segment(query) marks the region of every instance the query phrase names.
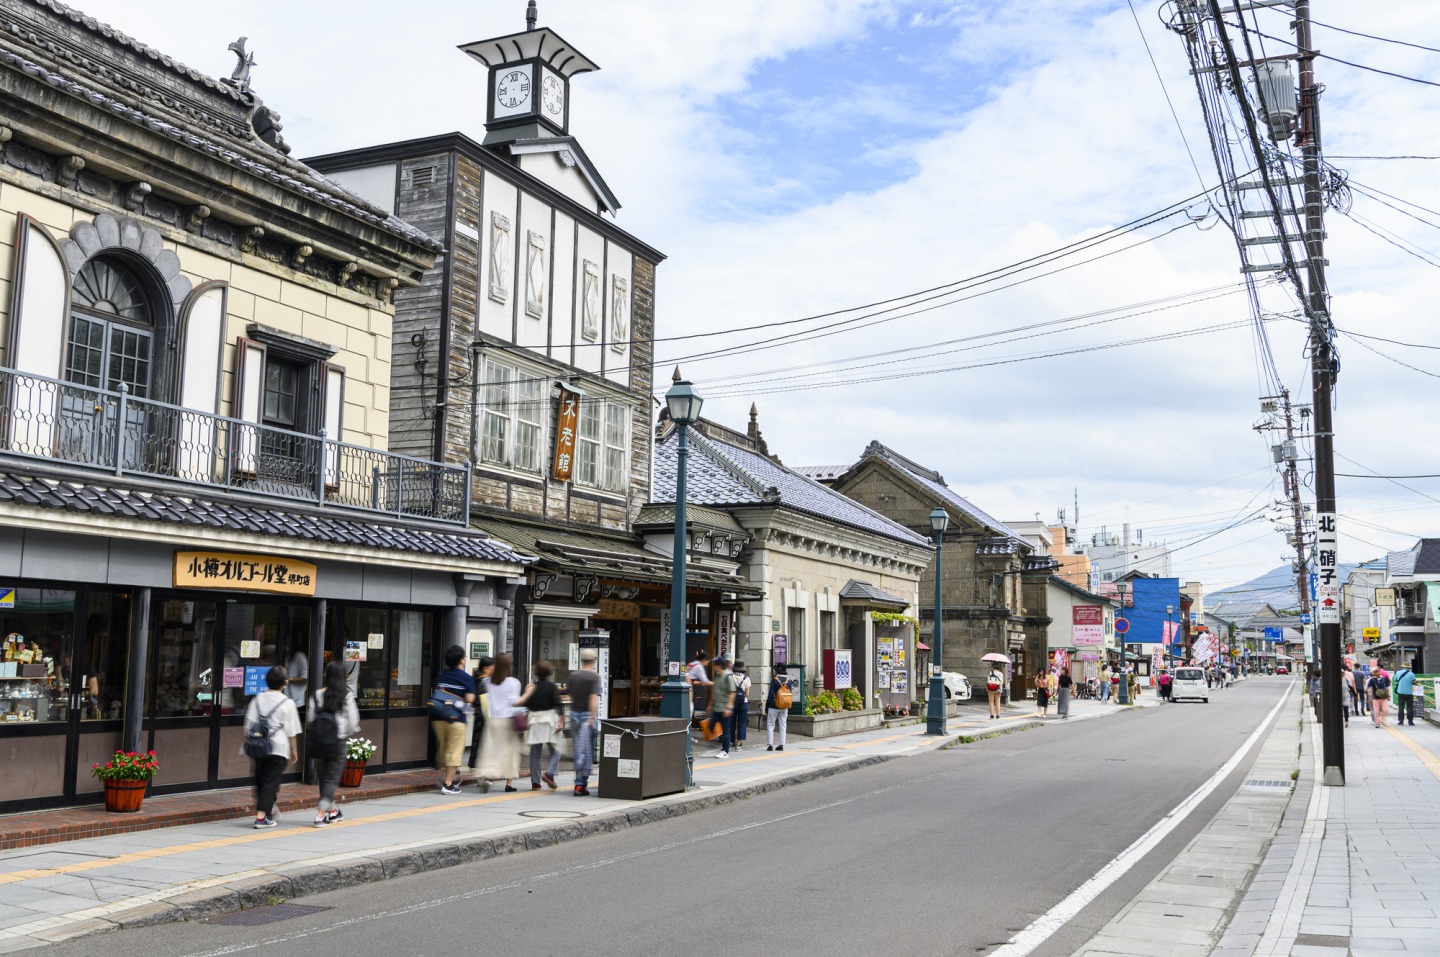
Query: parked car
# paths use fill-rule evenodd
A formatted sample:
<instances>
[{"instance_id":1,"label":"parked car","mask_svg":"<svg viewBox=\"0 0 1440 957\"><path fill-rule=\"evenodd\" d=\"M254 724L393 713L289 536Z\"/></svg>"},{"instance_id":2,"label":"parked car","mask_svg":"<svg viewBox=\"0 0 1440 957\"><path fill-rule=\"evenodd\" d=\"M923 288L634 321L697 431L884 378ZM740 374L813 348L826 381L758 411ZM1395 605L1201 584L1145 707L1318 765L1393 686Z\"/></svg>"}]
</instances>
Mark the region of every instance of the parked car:
<instances>
[{"instance_id":1,"label":"parked car","mask_svg":"<svg viewBox=\"0 0 1440 957\"><path fill-rule=\"evenodd\" d=\"M1281 665L1276 667L1275 671L1275 675L1289 675L1290 671L1288 667L1283 665Z\"/></svg>"},{"instance_id":2,"label":"parked car","mask_svg":"<svg viewBox=\"0 0 1440 957\"><path fill-rule=\"evenodd\" d=\"M971 700L972 696L972 689L968 678L962 674L951 672L942 672L946 698L961 701Z\"/></svg>"},{"instance_id":3,"label":"parked car","mask_svg":"<svg viewBox=\"0 0 1440 957\"><path fill-rule=\"evenodd\" d=\"M1207 704L1209 700L1209 691L1203 669L1196 667L1181 667L1174 670L1169 700L1173 702L1185 698L1198 698Z\"/></svg>"}]
</instances>

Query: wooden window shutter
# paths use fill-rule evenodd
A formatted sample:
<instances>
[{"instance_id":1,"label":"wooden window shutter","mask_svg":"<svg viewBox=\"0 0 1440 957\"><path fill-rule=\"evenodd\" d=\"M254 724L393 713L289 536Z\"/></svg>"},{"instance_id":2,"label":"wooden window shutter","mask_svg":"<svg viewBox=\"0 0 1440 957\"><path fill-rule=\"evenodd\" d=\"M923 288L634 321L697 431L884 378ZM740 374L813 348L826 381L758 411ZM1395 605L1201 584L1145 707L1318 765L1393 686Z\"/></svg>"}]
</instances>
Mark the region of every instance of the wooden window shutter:
<instances>
[{"instance_id":1,"label":"wooden window shutter","mask_svg":"<svg viewBox=\"0 0 1440 957\"><path fill-rule=\"evenodd\" d=\"M257 469L259 449L259 432L257 427L263 418L266 348L262 343L239 336L237 340L232 409L232 418L248 424L233 425L234 433L231 437L232 470L237 473L254 475Z\"/></svg>"},{"instance_id":2,"label":"wooden window shutter","mask_svg":"<svg viewBox=\"0 0 1440 957\"><path fill-rule=\"evenodd\" d=\"M322 385L322 414L320 423L330 443L343 442L343 414L345 371L341 368L322 361L318 367L318 378ZM327 444L325 451L325 485L336 486L339 481L339 448L333 444Z\"/></svg>"}]
</instances>

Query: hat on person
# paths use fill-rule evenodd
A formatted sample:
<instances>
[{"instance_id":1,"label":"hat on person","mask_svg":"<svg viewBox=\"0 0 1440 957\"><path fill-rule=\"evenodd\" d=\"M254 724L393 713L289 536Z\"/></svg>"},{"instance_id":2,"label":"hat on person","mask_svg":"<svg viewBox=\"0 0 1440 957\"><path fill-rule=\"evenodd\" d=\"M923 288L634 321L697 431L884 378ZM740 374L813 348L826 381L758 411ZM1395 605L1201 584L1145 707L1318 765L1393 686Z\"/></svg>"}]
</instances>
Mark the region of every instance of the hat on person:
<instances>
[{"instance_id":1,"label":"hat on person","mask_svg":"<svg viewBox=\"0 0 1440 957\"><path fill-rule=\"evenodd\" d=\"M723 656L712 658L712 664L722 667L728 667L730 663L729 659Z\"/></svg>"},{"instance_id":2,"label":"hat on person","mask_svg":"<svg viewBox=\"0 0 1440 957\"><path fill-rule=\"evenodd\" d=\"M747 667L743 661L738 660L734 662L733 670L744 673L748 670Z\"/></svg>"},{"instance_id":3,"label":"hat on person","mask_svg":"<svg viewBox=\"0 0 1440 957\"><path fill-rule=\"evenodd\" d=\"M597 652L593 649L586 648L581 650L579 654L579 659L583 662L593 662L597 660L598 656Z\"/></svg>"},{"instance_id":4,"label":"hat on person","mask_svg":"<svg viewBox=\"0 0 1440 957\"><path fill-rule=\"evenodd\" d=\"M788 668L786 664L778 664L773 668L777 674L788 674Z\"/></svg>"}]
</instances>

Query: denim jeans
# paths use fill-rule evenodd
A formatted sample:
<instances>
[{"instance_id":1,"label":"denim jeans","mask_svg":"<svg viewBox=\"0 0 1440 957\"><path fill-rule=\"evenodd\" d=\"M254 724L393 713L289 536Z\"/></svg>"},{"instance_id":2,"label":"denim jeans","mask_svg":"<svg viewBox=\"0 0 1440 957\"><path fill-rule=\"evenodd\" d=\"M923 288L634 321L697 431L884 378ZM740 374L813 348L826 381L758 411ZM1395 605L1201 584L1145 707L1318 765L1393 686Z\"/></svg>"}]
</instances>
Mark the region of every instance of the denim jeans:
<instances>
[{"instance_id":1,"label":"denim jeans","mask_svg":"<svg viewBox=\"0 0 1440 957\"><path fill-rule=\"evenodd\" d=\"M742 744L747 739L748 723L748 702L737 695L736 708L732 711L730 736L733 743L737 745Z\"/></svg>"},{"instance_id":2,"label":"denim jeans","mask_svg":"<svg viewBox=\"0 0 1440 957\"><path fill-rule=\"evenodd\" d=\"M591 712L572 711L570 717L570 726L572 734L574 771L574 784L579 787L587 787L593 763L594 739L594 729L592 725L592 716Z\"/></svg>"},{"instance_id":3,"label":"denim jeans","mask_svg":"<svg viewBox=\"0 0 1440 957\"><path fill-rule=\"evenodd\" d=\"M721 729L721 734L719 738L719 749L721 753L728 753L731 749L731 719L720 712L711 712L711 721L718 723Z\"/></svg>"}]
</instances>

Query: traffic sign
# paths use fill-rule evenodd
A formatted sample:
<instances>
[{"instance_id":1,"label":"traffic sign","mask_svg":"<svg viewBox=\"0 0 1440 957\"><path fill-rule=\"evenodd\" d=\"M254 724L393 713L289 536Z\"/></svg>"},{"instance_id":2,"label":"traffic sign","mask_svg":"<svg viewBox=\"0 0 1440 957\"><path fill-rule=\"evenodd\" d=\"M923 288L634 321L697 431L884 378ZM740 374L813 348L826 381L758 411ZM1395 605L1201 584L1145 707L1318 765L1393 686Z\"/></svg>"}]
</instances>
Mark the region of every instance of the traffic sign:
<instances>
[{"instance_id":1,"label":"traffic sign","mask_svg":"<svg viewBox=\"0 0 1440 957\"><path fill-rule=\"evenodd\" d=\"M1309 613L1299 615L1299 622L1307 625L1312 623L1312 617Z\"/></svg>"},{"instance_id":2,"label":"traffic sign","mask_svg":"<svg viewBox=\"0 0 1440 957\"><path fill-rule=\"evenodd\" d=\"M1130 624L1128 620L1122 617L1117 617L1114 621L1114 632L1118 635L1124 635L1130 630Z\"/></svg>"},{"instance_id":3,"label":"traffic sign","mask_svg":"<svg viewBox=\"0 0 1440 957\"><path fill-rule=\"evenodd\" d=\"M1380 629L1377 627L1366 627L1362 629L1362 636L1365 641L1378 641L1380 637Z\"/></svg>"}]
</instances>

